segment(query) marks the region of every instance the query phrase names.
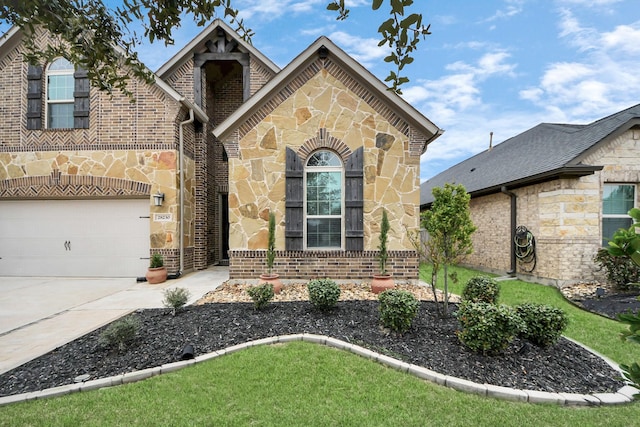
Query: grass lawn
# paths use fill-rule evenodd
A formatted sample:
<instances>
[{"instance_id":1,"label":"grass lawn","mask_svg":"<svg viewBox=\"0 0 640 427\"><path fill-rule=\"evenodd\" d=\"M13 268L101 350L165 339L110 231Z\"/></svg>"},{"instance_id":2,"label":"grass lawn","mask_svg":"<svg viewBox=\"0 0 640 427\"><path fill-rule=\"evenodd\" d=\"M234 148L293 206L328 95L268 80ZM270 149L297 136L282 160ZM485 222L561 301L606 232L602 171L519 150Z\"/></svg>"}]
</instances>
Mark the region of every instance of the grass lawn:
<instances>
[{"instance_id":1,"label":"grass lawn","mask_svg":"<svg viewBox=\"0 0 640 427\"><path fill-rule=\"evenodd\" d=\"M420 380L349 353L308 343L296 342L283 345L257 347L226 356L180 371L132 384L96 391L0 407L0 426L154 425L277 426L429 426L433 425L468 426L624 426L637 425L640 414L640 406L633 404L611 407L587 408L570 408L553 405L537 405L509 402L462 393ZM624 343L617 336L623 325L583 311L567 303L555 289L518 281L501 283L501 303L514 304L524 301L536 301L555 305L569 312L571 323L567 334L617 361L628 362L640 359L640 346ZM476 273L469 270L459 270L462 284ZM460 293L462 285L452 286L452 292ZM423 267L423 278L431 276Z\"/></svg>"}]
</instances>

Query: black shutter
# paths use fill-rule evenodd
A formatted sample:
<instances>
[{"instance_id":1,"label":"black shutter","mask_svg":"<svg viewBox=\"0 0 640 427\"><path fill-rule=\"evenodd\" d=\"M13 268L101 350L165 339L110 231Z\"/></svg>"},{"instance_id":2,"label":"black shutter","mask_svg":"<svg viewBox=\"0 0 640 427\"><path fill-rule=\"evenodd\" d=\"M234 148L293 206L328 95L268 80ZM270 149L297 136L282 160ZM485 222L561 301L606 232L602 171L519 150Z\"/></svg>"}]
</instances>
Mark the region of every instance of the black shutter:
<instances>
[{"instance_id":1,"label":"black shutter","mask_svg":"<svg viewBox=\"0 0 640 427\"><path fill-rule=\"evenodd\" d=\"M37 65L28 65L27 82L27 129L32 130L37 130L42 129L42 90L43 86L42 81L42 67Z\"/></svg>"},{"instance_id":2,"label":"black shutter","mask_svg":"<svg viewBox=\"0 0 640 427\"><path fill-rule=\"evenodd\" d=\"M89 112L90 108L89 101L90 85L86 70L79 68L74 74L74 79L75 83L74 88L74 128L79 129L85 129L89 128Z\"/></svg>"},{"instance_id":3,"label":"black shutter","mask_svg":"<svg viewBox=\"0 0 640 427\"><path fill-rule=\"evenodd\" d=\"M304 210L304 191L303 180L304 166L298 155L288 147L286 150L286 176L285 225L285 244L286 250L303 250L304 246L303 226Z\"/></svg>"},{"instance_id":4,"label":"black shutter","mask_svg":"<svg viewBox=\"0 0 640 427\"><path fill-rule=\"evenodd\" d=\"M362 251L364 247L363 212L363 147L361 147L350 155L345 165L345 233L346 251Z\"/></svg>"}]
</instances>

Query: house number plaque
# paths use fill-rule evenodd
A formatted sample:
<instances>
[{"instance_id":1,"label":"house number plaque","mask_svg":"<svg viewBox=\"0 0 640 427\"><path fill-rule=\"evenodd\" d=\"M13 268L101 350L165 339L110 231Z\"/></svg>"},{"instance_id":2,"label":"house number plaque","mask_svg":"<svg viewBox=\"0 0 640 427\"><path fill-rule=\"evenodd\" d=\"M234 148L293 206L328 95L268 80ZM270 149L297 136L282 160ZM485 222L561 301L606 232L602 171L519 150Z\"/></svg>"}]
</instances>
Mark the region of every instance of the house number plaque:
<instances>
[{"instance_id":1,"label":"house number plaque","mask_svg":"<svg viewBox=\"0 0 640 427\"><path fill-rule=\"evenodd\" d=\"M170 222L174 219L172 219L172 214L170 213L155 213L154 216L154 221L159 222Z\"/></svg>"}]
</instances>

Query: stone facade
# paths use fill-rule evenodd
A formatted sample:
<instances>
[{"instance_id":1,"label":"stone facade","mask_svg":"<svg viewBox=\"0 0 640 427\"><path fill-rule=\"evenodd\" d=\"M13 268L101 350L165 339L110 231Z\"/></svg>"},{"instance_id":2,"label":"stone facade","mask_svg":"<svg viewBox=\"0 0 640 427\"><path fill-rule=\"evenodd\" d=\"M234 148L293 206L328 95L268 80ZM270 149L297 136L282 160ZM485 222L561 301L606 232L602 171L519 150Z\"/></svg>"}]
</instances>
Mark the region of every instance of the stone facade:
<instances>
[{"instance_id":1,"label":"stone facade","mask_svg":"<svg viewBox=\"0 0 640 427\"><path fill-rule=\"evenodd\" d=\"M605 141L597 145L580 160L583 164L604 166L602 171L576 179L560 179L511 190L517 196L517 225L524 225L535 237L537 262L533 271L528 272L532 264L517 262L517 272L520 277L561 286L582 281L603 280L603 275L592 260L601 246L602 202L603 185L607 183L626 184L637 184L640 180L640 166L637 160L640 156L640 129L634 128L611 140ZM470 206L472 219L478 230L473 237L474 253L466 258L465 264L489 270L500 271L510 271L510 197L499 193L472 199Z\"/></svg>"}]
</instances>

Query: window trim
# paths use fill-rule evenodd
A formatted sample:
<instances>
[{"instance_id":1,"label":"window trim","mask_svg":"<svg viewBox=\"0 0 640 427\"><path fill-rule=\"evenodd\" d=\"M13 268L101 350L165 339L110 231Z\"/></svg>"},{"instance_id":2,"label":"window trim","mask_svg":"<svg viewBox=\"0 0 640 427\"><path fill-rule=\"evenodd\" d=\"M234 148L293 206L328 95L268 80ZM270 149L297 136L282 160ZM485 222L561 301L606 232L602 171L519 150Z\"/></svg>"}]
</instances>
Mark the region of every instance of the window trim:
<instances>
[{"instance_id":1,"label":"window trim","mask_svg":"<svg viewBox=\"0 0 640 427\"><path fill-rule=\"evenodd\" d=\"M601 229L601 240L603 247L607 246L605 242L612 237L610 236L604 236L604 223L605 219L629 219L632 225L633 220L626 212L622 214L604 214L604 192L606 187L613 187L628 186L633 188L633 203L632 208L637 207L638 194L637 193L637 184L633 183L625 182L607 182L603 184L603 189L601 198L600 202L601 206L601 212L602 212L600 225Z\"/></svg>"},{"instance_id":2,"label":"window trim","mask_svg":"<svg viewBox=\"0 0 640 427\"><path fill-rule=\"evenodd\" d=\"M72 90L71 97L67 99L51 100L49 98L49 88L50 90L49 79L50 76L71 76L71 77L75 87L75 68L72 63L63 57L55 57L48 65L45 73L45 77L44 81L45 85L44 92L45 109L44 113L45 117L45 129L50 129L54 130L59 129L75 129L75 120L74 116L75 108L75 98ZM49 105L56 104L60 105L62 104L71 105L72 107L71 119L72 123L70 127L51 127ZM61 59L65 60L71 64L72 69L58 70L51 70L51 66Z\"/></svg>"},{"instance_id":3,"label":"window trim","mask_svg":"<svg viewBox=\"0 0 640 427\"><path fill-rule=\"evenodd\" d=\"M335 152L326 148L322 148L313 152L309 155L304 163L303 176L303 249L308 250L327 251L344 250L345 246L346 230L345 208L346 204L345 199L345 179L346 175L345 170L345 165L343 159ZM322 247L310 247L308 244L308 227L307 225L308 219L336 219L339 215L307 215L308 202L307 197L308 192L307 185L307 174L310 172L338 172L341 174L340 179L340 186L341 190L340 199L340 246ZM316 154L322 152L327 152L332 154L340 162L340 166L309 166L308 164L311 158Z\"/></svg>"}]
</instances>

